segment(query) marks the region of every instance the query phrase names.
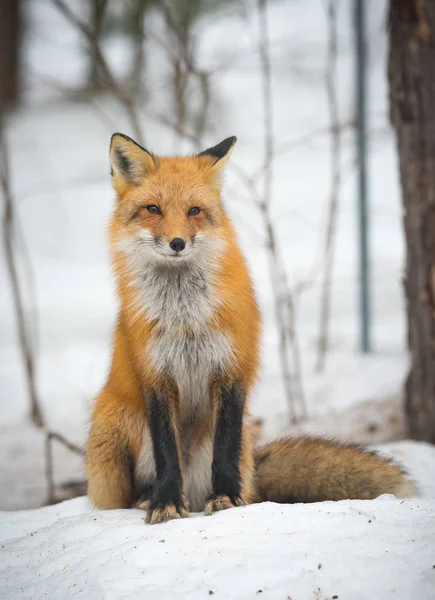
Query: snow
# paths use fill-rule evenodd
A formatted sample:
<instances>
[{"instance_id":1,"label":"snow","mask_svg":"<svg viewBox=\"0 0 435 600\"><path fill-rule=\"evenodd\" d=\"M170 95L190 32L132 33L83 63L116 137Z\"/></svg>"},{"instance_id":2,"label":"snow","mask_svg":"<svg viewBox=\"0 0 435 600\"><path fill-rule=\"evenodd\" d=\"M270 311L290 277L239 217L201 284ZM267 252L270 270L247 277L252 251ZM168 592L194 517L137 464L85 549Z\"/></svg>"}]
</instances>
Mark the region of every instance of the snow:
<instances>
[{"instance_id":1,"label":"snow","mask_svg":"<svg viewBox=\"0 0 435 600\"><path fill-rule=\"evenodd\" d=\"M402 458L403 464L411 466L422 494L421 498L400 501L388 494L371 501L348 501L290 505L267 503L229 510L207 517L196 513L189 518L156 525L146 525L140 510L94 511L86 498L80 498L49 507L29 511L0 513L0 591L3 600L76 599L145 599L150 600L203 599L211 596L234 599L331 600L335 598L349 600L433 600L435 585L435 447L423 443L405 442L391 445L388 454Z\"/></svg>"}]
</instances>

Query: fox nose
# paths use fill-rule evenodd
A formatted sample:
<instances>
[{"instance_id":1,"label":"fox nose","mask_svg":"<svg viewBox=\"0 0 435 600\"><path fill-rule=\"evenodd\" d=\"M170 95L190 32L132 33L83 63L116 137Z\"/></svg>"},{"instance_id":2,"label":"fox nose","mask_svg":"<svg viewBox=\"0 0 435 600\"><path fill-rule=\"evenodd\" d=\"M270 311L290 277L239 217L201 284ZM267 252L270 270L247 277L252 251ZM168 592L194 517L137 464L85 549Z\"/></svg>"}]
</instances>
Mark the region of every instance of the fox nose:
<instances>
[{"instance_id":1,"label":"fox nose","mask_svg":"<svg viewBox=\"0 0 435 600\"><path fill-rule=\"evenodd\" d=\"M169 245L172 250L176 252L181 252L185 247L185 242L182 238L176 237L171 240Z\"/></svg>"}]
</instances>

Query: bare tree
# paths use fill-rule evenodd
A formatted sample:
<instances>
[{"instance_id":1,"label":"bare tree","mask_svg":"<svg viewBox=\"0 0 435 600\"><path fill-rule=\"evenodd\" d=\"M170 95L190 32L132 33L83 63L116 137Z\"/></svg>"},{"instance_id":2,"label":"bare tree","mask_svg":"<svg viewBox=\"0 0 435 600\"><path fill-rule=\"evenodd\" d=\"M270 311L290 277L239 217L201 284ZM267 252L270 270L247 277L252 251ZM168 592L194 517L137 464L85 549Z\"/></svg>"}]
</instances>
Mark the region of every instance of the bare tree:
<instances>
[{"instance_id":1,"label":"bare tree","mask_svg":"<svg viewBox=\"0 0 435 600\"><path fill-rule=\"evenodd\" d=\"M408 329L408 340L411 357L411 364L406 386L406 413L410 437L435 443L435 3L421 0L390 0L389 13L389 40L390 44L389 69L391 119L397 136L404 216L404 225L406 240L406 259L405 290L407 305Z\"/></svg>"},{"instance_id":2,"label":"bare tree","mask_svg":"<svg viewBox=\"0 0 435 600\"><path fill-rule=\"evenodd\" d=\"M20 283L16 247L16 233L18 229L15 216L15 205L11 187L8 150L5 133L0 131L0 185L4 199L3 236L6 263L10 278L13 303L17 323L19 343L25 372L25 377L29 397L31 422L45 433L45 450L47 493L47 503L51 504L56 501L56 487L54 482L52 441L56 440L72 452L84 456L84 451L60 434L49 430L44 419L37 391L35 374L36 366L35 350L32 341L32 325L28 317L30 311L26 310L23 291ZM30 263L25 265L28 273L32 274L32 269Z\"/></svg>"},{"instance_id":3,"label":"bare tree","mask_svg":"<svg viewBox=\"0 0 435 600\"><path fill-rule=\"evenodd\" d=\"M340 163L341 151L341 131L338 106L338 98L336 77L338 44L337 23L338 0L328 0L327 10L328 26L328 45L326 75L327 98L329 112L331 147L330 151L331 181L324 255L324 264L323 269L320 314L320 326L317 353L317 361L316 370L320 371L324 369L329 339L329 329L332 279L334 259L334 247L338 213L339 196L341 179Z\"/></svg>"},{"instance_id":4,"label":"bare tree","mask_svg":"<svg viewBox=\"0 0 435 600\"><path fill-rule=\"evenodd\" d=\"M20 349L26 376L26 380L30 404L30 416L33 423L39 427L43 427L44 423L43 417L37 394L35 382L35 364L29 324L26 318L23 295L19 280L16 254L14 250L15 240L15 220L14 205L11 188L8 154L5 135L0 131L0 182L4 200L3 231L3 238L6 263L9 274L13 299L13 303L18 331Z\"/></svg>"},{"instance_id":5,"label":"bare tree","mask_svg":"<svg viewBox=\"0 0 435 600\"><path fill-rule=\"evenodd\" d=\"M273 292L277 325L279 330L281 367L285 392L289 411L290 421L294 424L300 417L305 416L306 410L302 388L300 359L295 326L295 309L292 295L288 285L286 271L278 247L277 237L271 214L272 188L273 178L273 163L275 153L273 127L273 111L270 56L267 20L267 0L258 0L258 5L260 28L259 48L264 117L264 183L263 192L258 199L258 206L261 212L266 232L266 241ZM293 375L291 368L291 362L293 362Z\"/></svg>"}]
</instances>

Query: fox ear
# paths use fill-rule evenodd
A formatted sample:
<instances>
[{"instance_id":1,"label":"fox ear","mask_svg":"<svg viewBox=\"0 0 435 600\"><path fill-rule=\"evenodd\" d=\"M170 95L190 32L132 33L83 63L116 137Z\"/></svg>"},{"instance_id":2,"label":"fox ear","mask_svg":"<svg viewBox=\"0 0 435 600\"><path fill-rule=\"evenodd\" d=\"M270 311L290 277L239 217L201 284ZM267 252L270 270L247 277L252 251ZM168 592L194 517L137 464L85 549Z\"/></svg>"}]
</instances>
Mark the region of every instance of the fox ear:
<instances>
[{"instance_id":1,"label":"fox ear","mask_svg":"<svg viewBox=\"0 0 435 600\"><path fill-rule=\"evenodd\" d=\"M231 155L234 146L237 140L236 135L231 137L227 138L217 145L206 150L197 155L200 157L210 157L212 160L212 169L216 171L216 172L221 170L223 166L227 163Z\"/></svg>"},{"instance_id":2,"label":"fox ear","mask_svg":"<svg viewBox=\"0 0 435 600\"><path fill-rule=\"evenodd\" d=\"M129 137L123 134L116 133L111 136L110 151L110 156L112 180L113 185L119 194L124 193L127 187L139 185L149 172L157 168L156 159L146 150Z\"/></svg>"}]
</instances>

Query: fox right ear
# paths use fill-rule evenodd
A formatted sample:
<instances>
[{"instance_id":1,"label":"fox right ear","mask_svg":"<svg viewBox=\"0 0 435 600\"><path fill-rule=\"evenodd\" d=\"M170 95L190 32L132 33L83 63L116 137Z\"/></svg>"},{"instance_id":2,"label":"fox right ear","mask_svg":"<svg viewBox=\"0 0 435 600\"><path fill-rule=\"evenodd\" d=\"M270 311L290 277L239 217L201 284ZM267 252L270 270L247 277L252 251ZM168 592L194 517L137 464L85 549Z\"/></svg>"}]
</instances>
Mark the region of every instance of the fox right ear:
<instances>
[{"instance_id":1,"label":"fox right ear","mask_svg":"<svg viewBox=\"0 0 435 600\"><path fill-rule=\"evenodd\" d=\"M220 171L224 165L228 162L234 146L237 140L237 136L232 136L227 138L221 142L217 145L206 150L198 154L197 156L201 157L205 156L212 160L212 168L216 171Z\"/></svg>"},{"instance_id":2,"label":"fox right ear","mask_svg":"<svg viewBox=\"0 0 435 600\"><path fill-rule=\"evenodd\" d=\"M138 186L151 170L157 169L156 160L148 151L124 134L116 133L112 135L110 146L110 156L112 180L113 186L121 196L129 186Z\"/></svg>"}]
</instances>

